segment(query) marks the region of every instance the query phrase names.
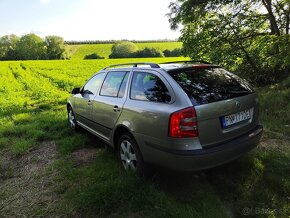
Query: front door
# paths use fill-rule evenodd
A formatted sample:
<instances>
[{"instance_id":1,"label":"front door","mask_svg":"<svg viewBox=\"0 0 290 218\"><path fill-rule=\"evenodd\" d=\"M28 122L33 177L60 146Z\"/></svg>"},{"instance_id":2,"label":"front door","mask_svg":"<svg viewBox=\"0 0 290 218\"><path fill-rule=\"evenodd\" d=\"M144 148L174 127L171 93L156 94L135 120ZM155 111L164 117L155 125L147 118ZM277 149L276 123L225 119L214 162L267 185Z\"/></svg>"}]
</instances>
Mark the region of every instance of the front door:
<instances>
[{"instance_id":1,"label":"front door","mask_svg":"<svg viewBox=\"0 0 290 218\"><path fill-rule=\"evenodd\" d=\"M80 94L76 95L75 104L75 112L77 121L86 126L92 128L93 126L92 116L93 106L93 100L98 92L103 80L105 76L105 73L99 73L92 77L83 87Z\"/></svg>"}]
</instances>

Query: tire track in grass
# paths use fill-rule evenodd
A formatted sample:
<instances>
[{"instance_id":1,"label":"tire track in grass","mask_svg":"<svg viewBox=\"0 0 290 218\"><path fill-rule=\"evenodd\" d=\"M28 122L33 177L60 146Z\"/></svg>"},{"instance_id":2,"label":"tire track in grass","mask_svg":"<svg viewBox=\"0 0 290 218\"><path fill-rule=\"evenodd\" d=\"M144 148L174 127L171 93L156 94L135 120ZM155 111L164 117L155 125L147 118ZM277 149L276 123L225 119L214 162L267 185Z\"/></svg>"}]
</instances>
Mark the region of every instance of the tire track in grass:
<instances>
[{"instance_id":1,"label":"tire track in grass","mask_svg":"<svg viewBox=\"0 0 290 218\"><path fill-rule=\"evenodd\" d=\"M18 72L14 68L18 66L18 63L5 62L0 64L1 84L2 89L0 93L0 115L1 113L0 120L0 149L4 147L8 147L11 151L18 151L30 147L35 141L32 137L27 135L27 129L20 123L32 121L31 120L32 115L30 113L31 106L35 101L28 95L27 91L28 87L19 80L20 78Z\"/></svg>"},{"instance_id":2,"label":"tire track in grass","mask_svg":"<svg viewBox=\"0 0 290 218\"><path fill-rule=\"evenodd\" d=\"M35 72L31 71L23 65L21 64L13 64L15 65L11 65L11 69L14 75L17 79L23 86L32 100L34 100L38 103L49 102L54 103L55 101L59 102L59 99L63 100L68 96L66 92L61 91L51 84L50 80L39 75L34 73Z\"/></svg>"},{"instance_id":3,"label":"tire track in grass","mask_svg":"<svg viewBox=\"0 0 290 218\"><path fill-rule=\"evenodd\" d=\"M31 100L24 92L25 88L17 79L17 75L14 75L10 67L10 64L6 63L1 63L0 68L0 76L1 80L0 91L0 97L1 101L0 108L0 113L3 115L8 114L13 111L26 106Z\"/></svg>"},{"instance_id":4,"label":"tire track in grass","mask_svg":"<svg viewBox=\"0 0 290 218\"><path fill-rule=\"evenodd\" d=\"M30 148L35 146L39 142L48 139L52 139L63 132L56 128L63 128L64 124L63 121L65 108L64 103L68 97L68 93L62 92L50 83L48 79L39 76L21 66L19 62L9 63L10 79L18 84L19 92L19 96L25 96L26 102L24 105L17 105L13 110L3 109L7 116L0 120L0 122L5 124L4 128L1 128L0 133L1 138L0 143L0 148L9 146L10 149L16 154L22 154ZM18 98L14 99L15 94L13 92L6 97L12 101L20 102Z\"/></svg>"},{"instance_id":5,"label":"tire track in grass","mask_svg":"<svg viewBox=\"0 0 290 218\"><path fill-rule=\"evenodd\" d=\"M66 69L67 66L64 66L63 69L45 68L40 68L37 66L25 65L25 68L28 68L34 73L49 80L53 86L57 87L59 90L69 92L76 86L80 86L90 77L86 75L81 74L83 73L73 74L75 73L69 74Z\"/></svg>"}]
</instances>

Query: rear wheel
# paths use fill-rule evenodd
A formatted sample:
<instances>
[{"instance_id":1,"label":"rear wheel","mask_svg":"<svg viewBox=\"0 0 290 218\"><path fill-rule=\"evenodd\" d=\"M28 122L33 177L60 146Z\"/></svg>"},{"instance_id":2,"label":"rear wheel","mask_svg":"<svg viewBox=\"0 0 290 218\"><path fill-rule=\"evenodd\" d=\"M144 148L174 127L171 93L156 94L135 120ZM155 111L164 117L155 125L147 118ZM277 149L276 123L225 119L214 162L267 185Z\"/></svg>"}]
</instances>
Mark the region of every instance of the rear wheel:
<instances>
[{"instance_id":1,"label":"rear wheel","mask_svg":"<svg viewBox=\"0 0 290 218\"><path fill-rule=\"evenodd\" d=\"M121 163L123 167L126 171L132 171L136 172L140 176L144 175L146 166L144 162L140 152L137 144L133 137L129 134L125 134L120 137L120 138L118 142L118 156Z\"/></svg>"},{"instance_id":2,"label":"rear wheel","mask_svg":"<svg viewBox=\"0 0 290 218\"><path fill-rule=\"evenodd\" d=\"M79 127L76 121L75 113L74 112L72 108L70 107L68 107L68 121L70 126L72 130L77 131L79 130Z\"/></svg>"}]
</instances>

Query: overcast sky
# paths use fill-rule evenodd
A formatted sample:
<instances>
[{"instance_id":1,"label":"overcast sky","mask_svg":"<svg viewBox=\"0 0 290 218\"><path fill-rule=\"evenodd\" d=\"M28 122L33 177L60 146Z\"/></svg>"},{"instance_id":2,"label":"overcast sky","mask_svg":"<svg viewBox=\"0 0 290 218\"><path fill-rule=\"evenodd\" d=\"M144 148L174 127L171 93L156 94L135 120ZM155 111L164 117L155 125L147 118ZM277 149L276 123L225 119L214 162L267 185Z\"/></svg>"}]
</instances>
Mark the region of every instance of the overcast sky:
<instances>
[{"instance_id":1,"label":"overcast sky","mask_svg":"<svg viewBox=\"0 0 290 218\"><path fill-rule=\"evenodd\" d=\"M61 36L66 40L100 40L121 39L138 40L161 39L177 39L181 33L170 30L168 19L165 14L169 12L168 6L170 2L175 0L0 0L0 36L13 33L19 36L32 32L42 37L49 35L56 35Z\"/></svg>"}]
</instances>

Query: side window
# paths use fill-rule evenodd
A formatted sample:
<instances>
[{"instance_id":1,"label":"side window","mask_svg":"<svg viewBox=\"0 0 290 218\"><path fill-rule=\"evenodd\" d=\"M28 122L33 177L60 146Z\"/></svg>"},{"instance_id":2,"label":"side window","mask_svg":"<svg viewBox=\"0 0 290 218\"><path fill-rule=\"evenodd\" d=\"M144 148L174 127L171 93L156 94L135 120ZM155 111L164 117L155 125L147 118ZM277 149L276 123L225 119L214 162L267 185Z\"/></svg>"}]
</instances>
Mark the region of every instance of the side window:
<instances>
[{"instance_id":1,"label":"side window","mask_svg":"<svg viewBox=\"0 0 290 218\"><path fill-rule=\"evenodd\" d=\"M140 72L134 72L134 73L131 86L130 97L131 99L147 101L159 102L168 103L171 101L171 97L167 88L163 82L159 77L155 75L150 73Z\"/></svg>"},{"instance_id":2,"label":"side window","mask_svg":"<svg viewBox=\"0 0 290 218\"><path fill-rule=\"evenodd\" d=\"M95 95L97 92L105 76L105 74L104 73L100 73L98 74L97 74L88 81L83 88L83 94L91 94Z\"/></svg>"},{"instance_id":3,"label":"side window","mask_svg":"<svg viewBox=\"0 0 290 218\"><path fill-rule=\"evenodd\" d=\"M115 72L109 72L106 77L103 83L101 90L100 95L107 96L115 97L119 97L118 94L121 87L122 89L121 85L126 76L127 72L117 72L113 71Z\"/></svg>"}]
</instances>

